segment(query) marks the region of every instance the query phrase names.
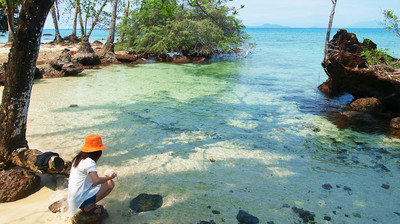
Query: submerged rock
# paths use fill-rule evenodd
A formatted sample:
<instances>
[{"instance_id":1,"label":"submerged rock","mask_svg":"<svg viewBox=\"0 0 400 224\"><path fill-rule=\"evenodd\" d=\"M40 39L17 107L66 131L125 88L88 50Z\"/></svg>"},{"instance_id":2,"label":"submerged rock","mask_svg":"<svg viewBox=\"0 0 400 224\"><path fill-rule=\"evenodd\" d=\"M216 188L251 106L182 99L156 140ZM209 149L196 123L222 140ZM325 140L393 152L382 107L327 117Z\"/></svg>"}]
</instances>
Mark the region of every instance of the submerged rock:
<instances>
[{"instance_id":1,"label":"submerged rock","mask_svg":"<svg viewBox=\"0 0 400 224\"><path fill-rule=\"evenodd\" d=\"M130 202L130 208L136 212L140 212L156 210L162 206L163 200L162 196L158 195L145 194L143 193L139 195Z\"/></svg>"},{"instance_id":2,"label":"submerged rock","mask_svg":"<svg viewBox=\"0 0 400 224\"><path fill-rule=\"evenodd\" d=\"M0 203L5 202L10 202L15 201L22 198L26 196L33 190L39 186L41 178L37 175L32 172L26 170L16 169L12 169L8 170L4 170L0 172Z\"/></svg>"},{"instance_id":3,"label":"submerged rock","mask_svg":"<svg viewBox=\"0 0 400 224\"><path fill-rule=\"evenodd\" d=\"M259 219L256 217L243 210L239 210L239 212L236 217L239 223L244 224L257 224L259 223Z\"/></svg>"},{"instance_id":4,"label":"submerged rock","mask_svg":"<svg viewBox=\"0 0 400 224\"><path fill-rule=\"evenodd\" d=\"M323 184L322 187L323 189L328 190L332 189L332 186L329 184Z\"/></svg>"},{"instance_id":5,"label":"submerged rock","mask_svg":"<svg viewBox=\"0 0 400 224\"><path fill-rule=\"evenodd\" d=\"M305 222L314 221L315 214L309 211L302 209L303 208L292 207L292 210L299 215L300 218Z\"/></svg>"}]
</instances>

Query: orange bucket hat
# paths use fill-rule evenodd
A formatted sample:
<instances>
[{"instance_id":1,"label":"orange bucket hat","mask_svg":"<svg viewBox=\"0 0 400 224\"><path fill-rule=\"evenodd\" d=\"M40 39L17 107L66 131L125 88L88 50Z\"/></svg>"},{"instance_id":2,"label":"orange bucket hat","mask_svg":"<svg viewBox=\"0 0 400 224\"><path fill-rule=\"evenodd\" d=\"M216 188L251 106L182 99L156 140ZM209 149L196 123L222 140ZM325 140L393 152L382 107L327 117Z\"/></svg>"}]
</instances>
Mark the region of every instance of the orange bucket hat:
<instances>
[{"instance_id":1,"label":"orange bucket hat","mask_svg":"<svg viewBox=\"0 0 400 224\"><path fill-rule=\"evenodd\" d=\"M106 149L106 147L102 144L102 140L100 136L98 135L93 134L86 137L84 146L81 149L82 152L91 152L100 151Z\"/></svg>"}]
</instances>

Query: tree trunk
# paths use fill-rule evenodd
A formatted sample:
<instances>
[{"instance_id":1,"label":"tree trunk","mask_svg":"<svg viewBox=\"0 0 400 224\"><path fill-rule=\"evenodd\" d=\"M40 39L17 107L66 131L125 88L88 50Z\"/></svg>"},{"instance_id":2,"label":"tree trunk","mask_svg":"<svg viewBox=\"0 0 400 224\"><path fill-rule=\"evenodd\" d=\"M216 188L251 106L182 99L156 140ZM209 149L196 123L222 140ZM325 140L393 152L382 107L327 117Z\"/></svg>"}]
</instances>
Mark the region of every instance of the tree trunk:
<instances>
[{"instance_id":1,"label":"tree trunk","mask_svg":"<svg viewBox=\"0 0 400 224\"><path fill-rule=\"evenodd\" d=\"M70 35L75 36L76 36L76 28L77 24L78 10L78 3L76 0L75 6L75 10L73 23L72 34Z\"/></svg>"},{"instance_id":2,"label":"tree trunk","mask_svg":"<svg viewBox=\"0 0 400 224\"><path fill-rule=\"evenodd\" d=\"M103 47L103 52L110 52L114 53L114 44L115 32L115 28L117 13L117 0L113 0L112 8L111 23L110 25L108 37L106 42Z\"/></svg>"},{"instance_id":3,"label":"tree trunk","mask_svg":"<svg viewBox=\"0 0 400 224\"><path fill-rule=\"evenodd\" d=\"M18 20L15 36L15 40L12 45L9 55L5 77L5 81L0 112L0 162L7 164L12 163L12 153L19 148L28 148L28 144L26 138L26 127L28 110L36 65L39 50L41 37L44 24L49 11L53 4L54 0L45 1L41 0L25 0L22 6Z\"/></svg>"},{"instance_id":4,"label":"tree trunk","mask_svg":"<svg viewBox=\"0 0 400 224\"><path fill-rule=\"evenodd\" d=\"M326 36L325 45L324 54L324 58L323 62L325 62L327 60L329 44L330 35L333 21L333 18L335 13L335 9L337 1L338 0L332 0L333 5L332 10L331 12L329 21L328 28Z\"/></svg>"},{"instance_id":5,"label":"tree trunk","mask_svg":"<svg viewBox=\"0 0 400 224\"><path fill-rule=\"evenodd\" d=\"M52 6L50 11L52 16L55 32L55 38L54 42L59 43L63 41L59 31L57 17L56 12L54 6Z\"/></svg>"},{"instance_id":6,"label":"tree trunk","mask_svg":"<svg viewBox=\"0 0 400 224\"><path fill-rule=\"evenodd\" d=\"M83 24L82 14L81 12L80 1L78 0L77 1L78 16L79 20L81 29L81 36L82 42L87 41L85 40L89 38L86 38L86 31Z\"/></svg>"},{"instance_id":7,"label":"tree trunk","mask_svg":"<svg viewBox=\"0 0 400 224\"><path fill-rule=\"evenodd\" d=\"M124 27L126 24L126 20L129 14L129 8L130 4L129 0L127 0L126 7L124 12L123 25ZM123 41L125 37L125 33L123 32L121 32L119 38L118 37L118 42L122 42Z\"/></svg>"},{"instance_id":8,"label":"tree trunk","mask_svg":"<svg viewBox=\"0 0 400 224\"><path fill-rule=\"evenodd\" d=\"M14 34L15 36L14 29L14 20L15 8L11 7L7 9L8 13L7 12L8 29L8 41L9 43L13 42Z\"/></svg>"}]
</instances>

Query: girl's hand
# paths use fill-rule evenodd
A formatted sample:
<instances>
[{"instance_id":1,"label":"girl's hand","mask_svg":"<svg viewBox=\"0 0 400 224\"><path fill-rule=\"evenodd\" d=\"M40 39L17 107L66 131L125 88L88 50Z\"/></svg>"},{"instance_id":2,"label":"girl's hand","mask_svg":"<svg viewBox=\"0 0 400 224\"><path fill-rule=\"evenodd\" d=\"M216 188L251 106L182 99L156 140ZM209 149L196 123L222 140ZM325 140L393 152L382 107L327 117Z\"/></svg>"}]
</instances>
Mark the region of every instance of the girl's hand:
<instances>
[{"instance_id":1,"label":"girl's hand","mask_svg":"<svg viewBox=\"0 0 400 224\"><path fill-rule=\"evenodd\" d=\"M117 173L115 171L111 170L106 170L104 174L105 176L111 179L115 178L116 176L117 178Z\"/></svg>"}]
</instances>

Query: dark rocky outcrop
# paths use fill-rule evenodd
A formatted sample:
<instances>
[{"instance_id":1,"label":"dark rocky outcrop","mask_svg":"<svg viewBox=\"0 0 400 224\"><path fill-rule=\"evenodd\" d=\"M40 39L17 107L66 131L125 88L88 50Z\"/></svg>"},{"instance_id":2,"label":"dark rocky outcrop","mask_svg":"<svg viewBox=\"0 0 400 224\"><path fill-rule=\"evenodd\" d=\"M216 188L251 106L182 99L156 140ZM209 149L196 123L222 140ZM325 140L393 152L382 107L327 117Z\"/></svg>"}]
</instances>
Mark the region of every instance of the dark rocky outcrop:
<instances>
[{"instance_id":1,"label":"dark rocky outcrop","mask_svg":"<svg viewBox=\"0 0 400 224\"><path fill-rule=\"evenodd\" d=\"M36 175L32 172L26 170L16 169L6 170L0 171L0 202L10 202L18 200L28 195L29 193L40 185L40 177Z\"/></svg>"},{"instance_id":2,"label":"dark rocky outcrop","mask_svg":"<svg viewBox=\"0 0 400 224\"><path fill-rule=\"evenodd\" d=\"M66 75L75 75L81 73L83 70L82 66L81 66L78 64L70 62L66 63L62 66L61 71Z\"/></svg>"},{"instance_id":3,"label":"dark rocky outcrop","mask_svg":"<svg viewBox=\"0 0 400 224\"><path fill-rule=\"evenodd\" d=\"M68 49L64 49L61 53L57 58L52 60L47 64L43 64L38 66L38 78L57 78L66 76L71 75L75 75L81 73L83 70L82 66L76 63L71 62L72 56L71 51Z\"/></svg>"},{"instance_id":4,"label":"dark rocky outcrop","mask_svg":"<svg viewBox=\"0 0 400 224\"><path fill-rule=\"evenodd\" d=\"M80 38L75 35L70 35L65 37L64 36L63 40L71 43L80 43L82 41L81 38Z\"/></svg>"},{"instance_id":5,"label":"dark rocky outcrop","mask_svg":"<svg viewBox=\"0 0 400 224\"><path fill-rule=\"evenodd\" d=\"M158 195L145 194L143 193L139 195L130 202L130 208L134 211L138 213L140 212L149 211L155 210L162 206L163 200L162 196Z\"/></svg>"},{"instance_id":6,"label":"dark rocky outcrop","mask_svg":"<svg viewBox=\"0 0 400 224\"><path fill-rule=\"evenodd\" d=\"M329 49L327 59L321 63L323 67L329 77L327 81L319 86L319 90L331 95L339 94L343 92L349 93L356 99L368 97L373 97L381 101L385 108L394 111L400 111L400 73L379 71L368 69L365 60L361 54L363 48L376 49L376 45L371 41L360 43L355 34L340 29L329 43Z\"/></svg>"},{"instance_id":7,"label":"dark rocky outcrop","mask_svg":"<svg viewBox=\"0 0 400 224\"><path fill-rule=\"evenodd\" d=\"M79 63L85 66L95 65L99 65L101 62L98 55L95 53L89 42L85 41L81 42L81 45L77 53L72 56L72 61L75 62Z\"/></svg>"},{"instance_id":8,"label":"dark rocky outcrop","mask_svg":"<svg viewBox=\"0 0 400 224\"><path fill-rule=\"evenodd\" d=\"M256 217L243 210L239 210L239 212L236 217L239 223L244 224L257 224L259 223L259 219Z\"/></svg>"}]
</instances>

